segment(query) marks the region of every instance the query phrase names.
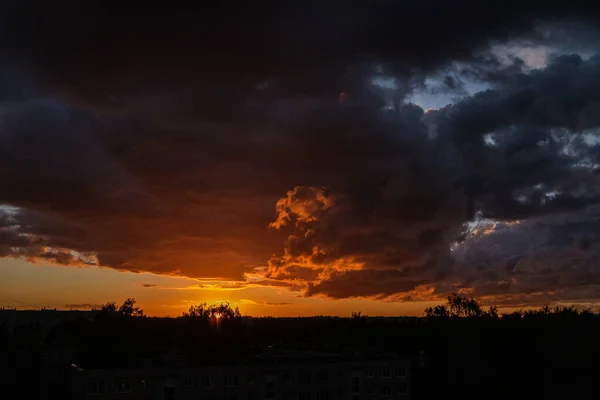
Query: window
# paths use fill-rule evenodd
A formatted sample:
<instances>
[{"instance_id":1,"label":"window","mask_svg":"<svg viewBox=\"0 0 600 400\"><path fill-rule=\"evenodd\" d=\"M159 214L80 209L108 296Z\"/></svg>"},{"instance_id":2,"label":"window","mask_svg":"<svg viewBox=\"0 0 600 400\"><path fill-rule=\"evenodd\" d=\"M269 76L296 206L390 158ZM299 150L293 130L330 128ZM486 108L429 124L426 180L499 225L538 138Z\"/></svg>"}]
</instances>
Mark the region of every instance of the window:
<instances>
[{"instance_id":1,"label":"window","mask_svg":"<svg viewBox=\"0 0 600 400\"><path fill-rule=\"evenodd\" d=\"M203 386L206 388L210 388L211 386L211 378L209 377L204 377L203 380Z\"/></svg>"},{"instance_id":2,"label":"window","mask_svg":"<svg viewBox=\"0 0 600 400\"><path fill-rule=\"evenodd\" d=\"M329 378L329 376L327 372L319 372L317 375L317 380L320 382L328 382Z\"/></svg>"},{"instance_id":3,"label":"window","mask_svg":"<svg viewBox=\"0 0 600 400\"><path fill-rule=\"evenodd\" d=\"M226 400L237 400L237 395L228 395L226 398Z\"/></svg>"},{"instance_id":4,"label":"window","mask_svg":"<svg viewBox=\"0 0 600 400\"><path fill-rule=\"evenodd\" d=\"M225 386L228 387L233 387L237 386L238 380L236 375L232 375L230 376L226 376L225 382L226 382Z\"/></svg>"},{"instance_id":5,"label":"window","mask_svg":"<svg viewBox=\"0 0 600 400\"><path fill-rule=\"evenodd\" d=\"M171 387L165 387L164 390L164 400L174 400L175 396L175 388Z\"/></svg>"},{"instance_id":6,"label":"window","mask_svg":"<svg viewBox=\"0 0 600 400\"><path fill-rule=\"evenodd\" d=\"M287 372L285 372L283 378L284 382L289 382L290 380L290 374Z\"/></svg>"},{"instance_id":7,"label":"window","mask_svg":"<svg viewBox=\"0 0 600 400\"><path fill-rule=\"evenodd\" d=\"M300 400L310 400L310 393L306 392L300 392L298 398Z\"/></svg>"},{"instance_id":8,"label":"window","mask_svg":"<svg viewBox=\"0 0 600 400\"><path fill-rule=\"evenodd\" d=\"M352 396L352 400L360 400L360 397L358 396Z\"/></svg>"},{"instance_id":9,"label":"window","mask_svg":"<svg viewBox=\"0 0 600 400\"><path fill-rule=\"evenodd\" d=\"M373 378L374 377L374 373L373 369L369 369L367 373L367 375L369 378Z\"/></svg>"},{"instance_id":10,"label":"window","mask_svg":"<svg viewBox=\"0 0 600 400\"><path fill-rule=\"evenodd\" d=\"M384 379L390 379L391 377L391 372L389 368L385 367L383 367L381 373L381 378Z\"/></svg>"},{"instance_id":11,"label":"window","mask_svg":"<svg viewBox=\"0 0 600 400\"><path fill-rule=\"evenodd\" d=\"M129 393L130 391L130 383L128 378L120 378L116 380L116 389L117 393Z\"/></svg>"},{"instance_id":12,"label":"window","mask_svg":"<svg viewBox=\"0 0 600 400\"><path fill-rule=\"evenodd\" d=\"M360 379L357 377L353 377L352 380L352 385L351 392L354 394L360 393Z\"/></svg>"},{"instance_id":13,"label":"window","mask_svg":"<svg viewBox=\"0 0 600 400\"><path fill-rule=\"evenodd\" d=\"M390 387L386 386L385 386L381 388L381 396L383 396L385 397L390 395Z\"/></svg>"},{"instance_id":14,"label":"window","mask_svg":"<svg viewBox=\"0 0 600 400\"><path fill-rule=\"evenodd\" d=\"M369 387L368 386L367 393L369 396L373 396L374 395L374 391L373 387Z\"/></svg>"},{"instance_id":15,"label":"window","mask_svg":"<svg viewBox=\"0 0 600 400\"><path fill-rule=\"evenodd\" d=\"M254 382L254 374L250 373L247 376L247 383L249 384L253 384Z\"/></svg>"},{"instance_id":16,"label":"window","mask_svg":"<svg viewBox=\"0 0 600 400\"><path fill-rule=\"evenodd\" d=\"M341 398L343 394L343 392L342 387L337 387L336 390L336 396L339 398Z\"/></svg>"},{"instance_id":17,"label":"window","mask_svg":"<svg viewBox=\"0 0 600 400\"><path fill-rule=\"evenodd\" d=\"M268 398L274 398L275 396L275 387L274 382L267 382L266 385L266 393L265 397Z\"/></svg>"},{"instance_id":18,"label":"window","mask_svg":"<svg viewBox=\"0 0 600 400\"><path fill-rule=\"evenodd\" d=\"M401 367L397 369L397 378L405 378L407 375L407 371L405 367Z\"/></svg>"},{"instance_id":19,"label":"window","mask_svg":"<svg viewBox=\"0 0 600 400\"><path fill-rule=\"evenodd\" d=\"M407 393L407 389L406 384L401 384L399 388L399 390L398 394L401 395L406 395Z\"/></svg>"},{"instance_id":20,"label":"window","mask_svg":"<svg viewBox=\"0 0 600 400\"><path fill-rule=\"evenodd\" d=\"M143 391L144 390L148 389L148 384L146 380L144 379L142 379L140 383L140 387Z\"/></svg>"},{"instance_id":21,"label":"window","mask_svg":"<svg viewBox=\"0 0 600 400\"><path fill-rule=\"evenodd\" d=\"M194 380L190 378L186 378L184 383L186 387L191 387L195 386L195 384Z\"/></svg>"},{"instance_id":22,"label":"window","mask_svg":"<svg viewBox=\"0 0 600 400\"><path fill-rule=\"evenodd\" d=\"M317 400L329 400L329 392L327 391L319 391L317 394Z\"/></svg>"},{"instance_id":23,"label":"window","mask_svg":"<svg viewBox=\"0 0 600 400\"><path fill-rule=\"evenodd\" d=\"M88 387L88 394L92 395L96 395L99 394L99 386L97 382L91 381L93 382L89 382Z\"/></svg>"}]
</instances>

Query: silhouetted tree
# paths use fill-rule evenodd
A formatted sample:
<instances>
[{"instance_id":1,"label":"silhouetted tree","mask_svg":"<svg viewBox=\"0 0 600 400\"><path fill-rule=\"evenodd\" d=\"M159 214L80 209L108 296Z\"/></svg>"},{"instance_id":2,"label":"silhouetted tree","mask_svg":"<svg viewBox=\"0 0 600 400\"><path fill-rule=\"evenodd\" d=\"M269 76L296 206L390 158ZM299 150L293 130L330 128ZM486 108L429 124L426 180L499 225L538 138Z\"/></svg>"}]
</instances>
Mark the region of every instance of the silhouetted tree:
<instances>
[{"instance_id":1,"label":"silhouetted tree","mask_svg":"<svg viewBox=\"0 0 600 400\"><path fill-rule=\"evenodd\" d=\"M132 298L127 298L123 303L117 310L116 302L107 302L101 306L101 312L105 314L110 314L117 313L122 316L143 316L144 314L143 310L139 307L135 307L136 301Z\"/></svg>"},{"instance_id":2,"label":"silhouetted tree","mask_svg":"<svg viewBox=\"0 0 600 400\"><path fill-rule=\"evenodd\" d=\"M208 322L215 319L228 320L232 320L241 318L241 314L237 306L234 310L229 303L222 303L218 305L207 305L207 303L202 303L198 305L191 305L187 313L185 311L181 317Z\"/></svg>"},{"instance_id":3,"label":"silhouetted tree","mask_svg":"<svg viewBox=\"0 0 600 400\"><path fill-rule=\"evenodd\" d=\"M444 305L438 305L434 307L430 307L426 308L424 312L426 317L448 317L450 316L449 309Z\"/></svg>"},{"instance_id":4,"label":"silhouetted tree","mask_svg":"<svg viewBox=\"0 0 600 400\"><path fill-rule=\"evenodd\" d=\"M487 311L487 316L492 319L498 319L499 317L498 310L497 306L492 305L491 307L490 305L488 312Z\"/></svg>"},{"instance_id":5,"label":"silhouetted tree","mask_svg":"<svg viewBox=\"0 0 600 400\"><path fill-rule=\"evenodd\" d=\"M127 298L120 307L118 311L122 316L142 316L144 315L143 310L138 307L135 306L136 302L134 298Z\"/></svg>"},{"instance_id":6,"label":"silhouetted tree","mask_svg":"<svg viewBox=\"0 0 600 400\"><path fill-rule=\"evenodd\" d=\"M114 302L107 302L101 306L101 312L106 313L112 313L117 311L116 303Z\"/></svg>"},{"instance_id":7,"label":"silhouetted tree","mask_svg":"<svg viewBox=\"0 0 600 400\"><path fill-rule=\"evenodd\" d=\"M462 297L456 293L454 293L447 298L447 303L444 305L438 305L434 307L429 307L425 309L425 317L490 317L494 319L498 319L497 307L491 306L487 312L483 310L479 301L473 298Z\"/></svg>"},{"instance_id":8,"label":"silhouetted tree","mask_svg":"<svg viewBox=\"0 0 600 400\"><path fill-rule=\"evenodd\" d=\"M182 317L197 320L202 320L208 322L211 316L208 307L206 303L202 303L198 305L191 305L187 313L185 311L182 315Z\"/></svg>"},{"instance_id":9,"label":"silhouetted tree","mask_svg":"<svg viewBox=\"0 0 600 400\"><path fill-rule=\"evenodd\" d=\"M362 312L358 311L360 312L352 312L351 317L352 319L357 320L366 319L367 317L367 315L363 315Z\"/></svg>"}]
</instances>

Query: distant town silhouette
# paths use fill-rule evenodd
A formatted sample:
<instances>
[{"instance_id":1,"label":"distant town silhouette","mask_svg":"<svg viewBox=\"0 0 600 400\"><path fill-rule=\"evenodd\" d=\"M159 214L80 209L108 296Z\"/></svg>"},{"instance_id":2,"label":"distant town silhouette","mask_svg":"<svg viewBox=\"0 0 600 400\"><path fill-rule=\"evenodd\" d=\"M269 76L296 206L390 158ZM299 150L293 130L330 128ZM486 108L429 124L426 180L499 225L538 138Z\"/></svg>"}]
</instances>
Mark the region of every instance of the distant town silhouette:
<instances>
[{"instance_id":1,"label":"distant town silhouette","mask_svg":"<svg viewBox=\"0 0 600 400\"><path fill-rule=\"evenodd\" d=\"M66 311L46 310L30 311L0 310L1 358L7 384L17 386L24 398L87 398L91 390L118 393L120 389L94 377L129 372L106 382L119 382L124 392L133 393L140 378L146 386L159 379L149 371L167 371L174 394L181 392L176 380L190 371L220 377L225 370L237 376L260 360L280 372L280 380L300 365L316 371L324 365L339 369L339 380L348 369L348 385L332 386L328 396L370 396L374 389L380 397L397 390L404 396L416 399L437 399L449 393L460 393L460 398L505 398L518 391L518 396L554 398L595 391L595 378L600 371L597 361L600 350L600 315L573 307L544 307L502 314L494 307L485 310L476 299L453 294L445 304L426 309L423 317L372 317L356 312L349 318L323 316L298 318L246 317L226 303L217 305L197 304L178 317L147 317L131 297L119 305L110 301L94 311ZM373 363L387 371L385 365L396 365L389 371L404 371L402 379L383 386L370 386L368 367ZM298 384L284 396L309 396L313 386ZM272 386L273 398L283 398L277 386ZM346 392L352 385L354 370L356 392ZM316 396L325 396L324 392L313 388ZM245 392L248 388L236 385L238 391ZM261 368L253 372L259 380Z\"/></svg>"}]
</instances>

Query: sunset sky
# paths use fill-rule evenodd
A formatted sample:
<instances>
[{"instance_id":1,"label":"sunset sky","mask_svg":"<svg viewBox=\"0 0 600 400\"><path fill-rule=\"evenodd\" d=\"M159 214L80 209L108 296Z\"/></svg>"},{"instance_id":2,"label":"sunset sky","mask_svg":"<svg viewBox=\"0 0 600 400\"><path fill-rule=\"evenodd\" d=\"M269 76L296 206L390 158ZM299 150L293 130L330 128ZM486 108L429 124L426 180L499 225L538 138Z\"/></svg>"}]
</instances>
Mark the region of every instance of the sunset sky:
<instances>
[{"instance_id":1,"label":"sunset sky","mask_svg":"<svg viewBox=\"0 0 600 400\"><path fill-rule=\"evenodd\" d=\"M539 10L528 1L510 1L492 5L472 1L440 2L257 1L242 9L227 3L205 10L166 6L127 7L113 1L60 1L55 5L8 2L0 16L0 306L84 308L133 296L150 315L178 315L192 304L228 301L246 314L284 316L329 314L348 316L355 310L372 315L416 315L455 291L478 297L485 303L511 308L561 302L595 306L600 294L600 95L599 14L576 1Z\"/></svg>"}]
</instances>

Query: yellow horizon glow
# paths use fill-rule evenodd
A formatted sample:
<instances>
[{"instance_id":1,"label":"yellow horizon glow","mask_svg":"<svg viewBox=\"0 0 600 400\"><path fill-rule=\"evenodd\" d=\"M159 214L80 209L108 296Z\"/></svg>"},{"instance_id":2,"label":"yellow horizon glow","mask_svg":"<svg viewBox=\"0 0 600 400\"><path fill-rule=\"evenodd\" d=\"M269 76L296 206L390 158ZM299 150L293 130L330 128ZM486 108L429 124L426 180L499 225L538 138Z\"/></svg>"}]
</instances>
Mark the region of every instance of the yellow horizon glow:
<instances>
[{"instance_id":1,"label":"yellow horizon glow","mask_svg":"<svg viewBox=\"0 0 600 400\"><path fill-rule=\"evenodd\" d=\"M132 296L148 316L179 316L193 305L204 303L215 304L227 302L233 307L239 307L243 315L262 317L266 316L283 317L326 315L339 316L349 316L354 312L375 316L421 316L424 309L434 303L395 303L364 299L342 299L338 300L316 297L304 297L298 292L291 292L286 289L251 285L236 289L199 285L199 280L182 277L119 271L108 268L95 267L75 268L66 266L40 265L13 259L0 259L0 306L14 306L18 308L46 308L69 309L68 305L98 306L109 301L121 302Z\"/></svg>"}]
</instances>

